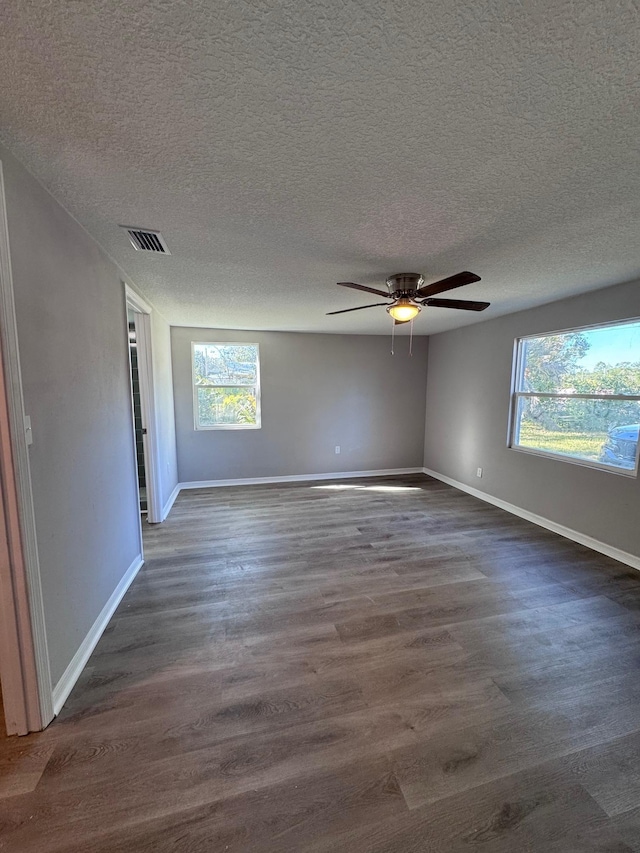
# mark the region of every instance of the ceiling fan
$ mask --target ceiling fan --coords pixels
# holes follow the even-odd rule
[[[393,301],[390,303],[377,303],[329,312],[326,315],[340,314],[372,307],[388,305],[386,309],[395,321],[395,325],[409,322],[417,316],[423,306],[432,307],[442,307],[483,312],[491,303],[464,300],[432,298],[436,295],[481,280],[480,277],[468,271],[464,271],[434,283],[424,286],[424,277],[417,273],[400,273],[392,275],[386,280],[388,292],[352,282],[337,282],[338,286],[347,287],[372,293]]]

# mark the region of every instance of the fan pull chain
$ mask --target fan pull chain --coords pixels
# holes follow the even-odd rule
[[[392,330],[391,351],[391,355],[394,355],[394,345],[395,325],[395,321],[392,317],[391,319],[392,323]]]
[[[413,328],[413,319],[411,319],[410,324],[410,340],[409,355],[412,356],[412,348]]]

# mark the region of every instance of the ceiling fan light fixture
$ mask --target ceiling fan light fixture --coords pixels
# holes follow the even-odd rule
[[[417,273],[401,273],[390,276],[386,281],[388,292],[349,281],[337,282],[338,286],[359,290],[392,300],[390,305],[386,302],[381,302],[328,312],[328,315],[341,314],[375,307],[384,306],[396,324],[410,322],[420,313],[422,306],[435,307],[474,311],[484,311],[491,303],[485,302],[432,297],[481,280],[479,276],[468,271],[464,271],[424,286],[424,277]]]
[[[400,322],[406,322],[415,318],[422,308],[407,297],[401,297],[386,309],[393,319]]]

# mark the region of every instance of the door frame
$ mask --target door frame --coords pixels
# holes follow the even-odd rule
[[[8,735],[23,735],[42,727],[31,625],[31,619],[20,524],[19,507],[12,454],[12,444],[3,370],[0,368],[0,678],[2,685],[5,725]]]
[[[0,489],[2,508],[0,528],[0,618],[3,624],[0,633],[0,667],[7,734],[25,734],[43,729],[54,717],[51,676],[45,624],[45,619],[28,448],[31,441],[31,427],[25,416],[4,183],[2,165],[0,161],[0,337],[2,341],[0,365]]]
[[[157,415],[154,385],[151,321],[152,308],[127,282],[123,282],[125,291],[126,308],[131,308],[134,313],[137,349],[141,412],[143,432],[143,445],[145,460],[145,474],[147,493],[147,522],[152,523],[159,523],[163,521],[162,513],[163,509],[161,486],[161,460],[158,437]],[[135,424],[134,426],[134,443],[135,441]]]

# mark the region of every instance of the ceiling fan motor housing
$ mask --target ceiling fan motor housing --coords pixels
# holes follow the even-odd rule
[[[418,290],[424,283],[424,277],[418,273],[399,273],[391,276],[385,281],[391,295],[408,296]]]

